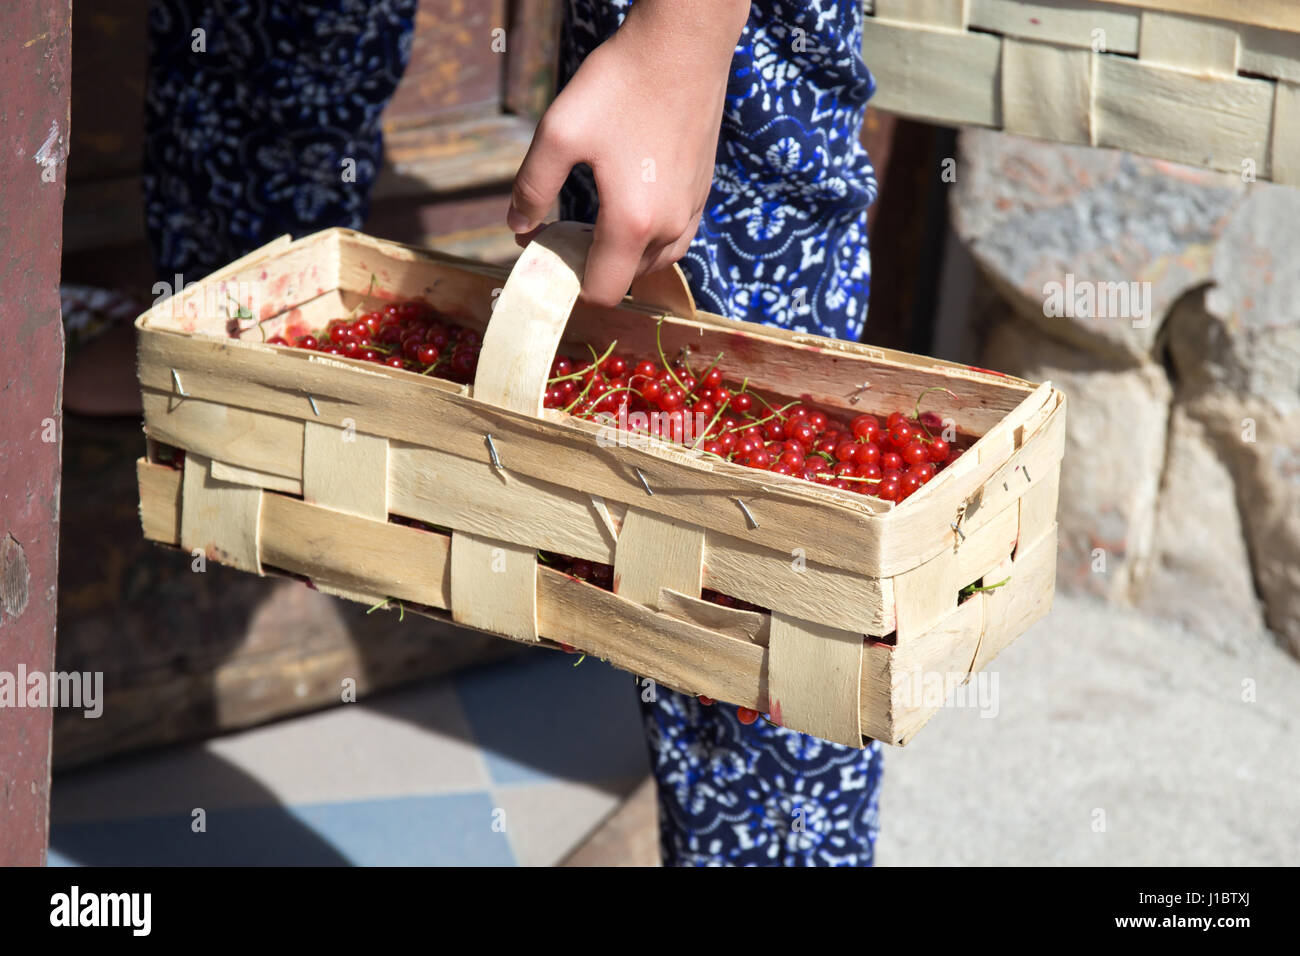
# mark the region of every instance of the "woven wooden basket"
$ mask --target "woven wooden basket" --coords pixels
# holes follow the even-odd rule
[[[975,672],[1049,609],[1054,586],[1058,474],[1064,439],[1064,398],[1057,390],[968,367],[699,314],[676,270],[651,277],[617,310],[576,303],[590,227],[559,223],[530,245],[511,272],[337,230],[268,246],[153,308],[138,319],[140,376],[150,454],[138,464],[145,536],[256,574],[283,572],[306,577],[322,590],[374,604],[385,600],[522,642],[562,641],[667,687],[769,712],[787,726],[858,747],[866,736],[901,744],[915,733],[942,701],[914,693],[922,678]],[[601,441],[601,426],[541,406],[551,359],[565,342],[653,353],[657,333],[671,355],[688,345],[702,354],[723,353],[759,390],[855,412],[909,407],[924,388],[942,384],[932,407],[979,441],[901,505],[684,453],[681,445]],[[230,317],[218,303],[255,296],[266,333],[320,326],[362,304],[418,296],[485,333],[473,388],[405,371],[227,336]],[[537,563],[537,549],[614,565],[615,594]],[[700,599],[706,587],[771,610],[770,615],[720,606]],[[185,450],[182,469],[163,463],[164,445]],[[1010,579],[1004,586],[960,599],[961,588]]]
[[[982,126],[1059,142],[1118,148],[1146,155],[1289,184],[1300,184],[1300,4],[1288,0],[1007,0],[874,0],[864,31],[864,58],[878,80],[875,107],[941,124]]]

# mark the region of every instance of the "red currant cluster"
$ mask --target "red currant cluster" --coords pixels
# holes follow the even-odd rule
[[[747,386],[727,382],[717,360],[697,376],[684,355],[669,363],[660,344],[657,358],[616,356],[613,342],[603,354],[577,360],[560,355],[553,362],[543,405],[584,418],[602,418],[629,432],[641,432],[689,446],[707,456],[897,502],[906,499],[964,451],[940,436],[944,425],[934,412],[920,413],[920,398],[933,389],[922,391],[911,416],[895,410],[883,421],[871,414],[859,415],[846,424],[807,402],[793,402],[777,408]],[[447,320],[423,300],[411,300],[331,321],[325,329],[290,340],[277,335],[268,344],[293,346],[467,383],[474,379],[482,343],[480,333]]]
[[[934,412],[920,413],[919,402],[911,417],[895,410],[883,424],[875,415],[861,414],[845,424],[809,403],[796,402],[777,408],[742,383],[739,387],[726,383],[716,362],[697,378],[683,357],[671,363],[646,358],[630,359],[613,354],[612,344],[604,355],[577,361],[561,356],[554,361],[544,404],[584,418],[601,417],[628,431],[658,432],[658,437],[695,447],[706,455],[761,470],[765,470],[897,502],[904,500],[963,452],[941,436],[944,424]]]
[[[292,346],[436,376],[465,384],[473,381],[481,346],[481,336],[476,330],[448,321],[424,301],[414,300],[387,305],[378,310],[362,312],[349,319],[335,319],[319,332],[298,336],[292,342],[280,335],[268,339],[268,344]]]

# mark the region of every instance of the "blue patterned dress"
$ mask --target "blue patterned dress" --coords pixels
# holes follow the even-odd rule
[[[682,264],[700,307],[725,315],[833,337],[861,338],[871,282],[865,214],[878,188],[860,137],[863,110],[875,84],[861,57],[862,0],[755,0],[732,62],[712,188],[699,229]],[[658,795],[662,857],[665,865],[862,866],[873,863],[881,772],[880,743],[857,751],[760,721],[742,726],[734,706],[710,705],[660,687],[655,700],[641,703]],[[572,76],[586,55],[620,26],[632,0],[568,0],[562,42],[561,82]],[[590,170],[582,166],[569,180],[562,201],[564,217],[593,221],[598,207]]]
[[[150,52],[146,89],[144,160],[142,174],[146,228],[158,276],[169,282],[180,273],[188,283],[286,233],[299,236],[337,225],[360,230],[368,211],[370,192],[383,158],[380,118],[409,60],[417,0],[151,0],[149,23]]]
[[[333,225],[361,228],[382,155],[379,119],[409,58],[416,0],[152,0],[144,173],[146,224],[159,276],[194,280],[286,232],[299,236]],[[861,0],[755,0],[733,61],[711,194],[698,232],[683,263],[701,307],[718,313],[835,337],[860,338],[871,284],[865,213],[876,192],[875,177],[858,139],[863,109],[874,83],[861,58]],[[767,724],[741,725],[735,709],[659,689],[655,701],[641,703],[659,797],[662,853],[665,865],[870,865],[876,834],[881,765],[879,743],[855,751]],[[568,0],[562,46],[562,79],[621,24],[631,0]],[[562,197],[566,216],[593,221],[597,207],[590,177],[578,171]],[[341,175],[346,160],[355,160],[352,180]]]

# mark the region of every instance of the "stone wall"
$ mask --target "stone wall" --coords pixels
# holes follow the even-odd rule
[[[954,230],[997,295],[979,309],[978,364],[1041,381],[1050,379],[1070,395],[1069,426],[1061,492],[1060,584],[1175,618],[1224,645],[1238,646],[1271,631],[1300,657],[1300,190],[1224,176],[1113,151],[1047,144],[987,131],[963,131],[952,203]]]

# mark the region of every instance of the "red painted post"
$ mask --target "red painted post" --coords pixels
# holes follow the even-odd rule
[[[27,688],[14,686],[20,673],[51,672],[54,665],[61,438],[63,339],[58,292],[69,119],[70,0],[8,0],[0,6],[0,169],[0,411],[0,681],[8,680],[9,690],[0,697],[0,865],[43,865],[47,849],[52,715],[48,707],[16,706]]]

